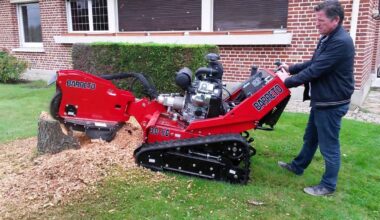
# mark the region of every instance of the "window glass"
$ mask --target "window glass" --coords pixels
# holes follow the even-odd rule
[[[264,0],[266,1],[258,0],[214,0],[214,31],[239,30],[262,29],[273,29],[286,28],[288,11],[288,0]]]
[[[70,0],[70,4],[69,4],[71,15],[72,31],[105,31],[109,30],[108,11],[107,4],[107,0]],[[92,13],[92,20],[89,16],[90,12]]]
[[[21,5],[21,9],[23,30],[24,38],[24,42],[30,42],[28,43],[37,42],[42,42],[41,26],[40,11],[39,4],[37,3],[31,3],[33,4],[29,4]]]
[[[100,30],[108,30],[108,15],[107,4],[107,0],[93,0],[92,4],[93,24],[93,30],[97,31]]]
[[[70,3],[71,12],[72,30],[75,31],[89,31],[90,29],[89,25],[88,10],[88,0],[71,0]]]
[[[118,0],[119,31],[160,31],[183,30],[201,30],[201,4],[202,0],[179,0],[175,1],[161,0],[152,1],[140,0]]]

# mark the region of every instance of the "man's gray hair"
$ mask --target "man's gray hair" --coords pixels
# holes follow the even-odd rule
[[[317,5],[314,9],[316,12],[323,11],[327,14],[326,15],[329,19],[333,19],[337,17],[339,17],[339,24],[341,25],[343,21],[344,17],[344,10],[339,1],[335,0],[325,0],[325,1]]]

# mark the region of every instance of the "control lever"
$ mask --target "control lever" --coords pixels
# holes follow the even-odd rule
[[[280,67],[283,63],[282,63],[279,59],[275,61],[274,65],[278,66],[277,67],[274,71],[280,78],[283,82],[284,82],[287,77],[289,77],[289,73],[288,72],[287,73],[285,69]]]
[[[273,71],[276,72],[280,70],[280,67],[282,64],[281,60],[277,59],[274,64],[275,65],[278,67]]]
[[[250,76],[252,76],[256,74],[258,69],[259,68],[255,65],[254,64],[251,68],[251,72]]]

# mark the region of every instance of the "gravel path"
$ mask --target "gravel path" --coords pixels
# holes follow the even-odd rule
[[[379,124],[380,124],[380,114],[378,114],[367,112],[362,111],[359,107],[354,108],[356,109],[349,110],[349,111],[344,117],[344,118],[351,119],[359,121],[368,122]],[[301,101],[291,100],[287,105],[286,109],[284,110],[288,112],[305,113],[309,113],[310,109],[309,104],[311,103],[308,101],[303,102]]]

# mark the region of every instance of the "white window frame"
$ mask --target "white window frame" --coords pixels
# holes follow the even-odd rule
[[[22,12],[21,7],[27,5],[31,3],[40,3],[37,1],[35,2],[30,2],[21,4],[17,4],[16,11],[17,9],[17,15],[19,31],[19,35],[20,47],[25,48],[43,48],[43,39],[41,39],[41,42],[32,42],[34,43],[29,42],[25,42],[24,28],[23,23]],[[41,15],[40,16],[41,18]],[[41,24],[41,21],[40,22]]]
[[[213,30],[214,18],[214,4],[215,0],[202,0],[201,3],[201,27],[200,32],[218,32]],[[120,32],[119,29],[119,19],[117,7],[118,7],[118,0],[108,0],[109,14],[109,21],[113,20],[113,31],[109,31],[115,33],[129,33],[127,32]],[[277,28],[279,29],[273,29],[274,33],[279,31],[282,32],[286,32],[286,28],[280,29],[282,28]],[[141,31],[144,32],[152,33],[159,32],[174,32],[172,31]],[[197,32],[197,30],[189,30],[189,32]],[[115,17],[111,18],[110,16],[113,13]],[[111,12],[112,8],[113,12]],[[173,31],[176,32],[176,30]]]
[[[201,31],[204,32],[213,32],[213,12],[214,0],[202,0],[202,4],[201,9],[202,11],[201,16]]]
[[[243,31],[233,32],[235,31],[221,31],[227,34],[213,34],[213,32],[218,32],[213,30],[213,8],[215,0],[202,0],[201,3],[201,30],[178,31],[178,32],[183,32],[183,36],[173,35],[160,35],[160,33],[177,32],[177,31],[138,31],[136,35],[134,32],[120,32],[118,22],[118,0],[107,0],[109,28],[109,31],[74,31],[70,30],[72,26],[71,21],[70,8],[67,2],[66,5],[69,33],[74,35],[54,36],[55,43],[64,44],[103,42],[118,42],[141,43],[148,43],[193,44],[233,45],[291,45],[293,33],[288,32],[286,28],[266,30],[267,31],[271,31],[271,33],[262,34],[255,34],[255,31],[247,30],[247,34]],[[102,33],[112,33],[112,35],[102,35]],[[143,37],[141,32],[146,33]],[[198,35],[197,32],[204,32]]]
[[[118,9],[117,11],[118,4],[118,0],[107,0],[108,19],[108,23],[109,31],[93,31],[92,4],[92,0],[88,0],[88,7],[89,25],[90,31],[75,31],[72,29],[72,25],[71,10],[70,1],[66,1],[66,15],[68,27],[68,33],[119,33],[119,26]],[[213,29],[213,17],[214,0],[201,0],[201,28],[200,32],[215,32]],[[146,32],[174,32],[172,31],[143,31]],[[275,31],[279,30],[286,31],[286,28],[282,29],[273,29],[275,33]],[[189,30],[192,32],[196,32],[196,30]],[[123,33],[125,32],[120,32]]]
[[[92,0],[87,0],[88,2],[88,6],[89,26],[89,31],[74,31],[72,27],[71,7],[70,2],[71,1],[66,1],[66,15],[68,27],[68,32],[71,33],[111,33],[109,32],[115,33],[115,26],[116,20],[114,14],[115,16],[115,0],[107,0],[108,21],[108,30],[101,30],[97,31],[93,29],[92,2]]]

